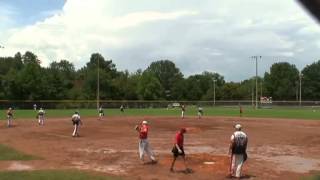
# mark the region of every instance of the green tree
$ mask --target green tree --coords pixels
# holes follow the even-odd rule
[[[37,64],[40,65],[40,61],[37,56],[33,53],[29,51],[27,51],[22,57],[23,63],[25,64],[29,64],[29,63],[33,64]]]
[[[271,97],[275,100],[295,100],[296,98],[296,93],[297,83],[299,76],[299,72],[295,65],[290,64],[286,62],[282,62],[280,63],[276,63],[272,65],[270,69],[270,73],[266,72],[264,78],[265,86]]]
[[[112,60],[105,60],[103,56],[99,53],[95,53],[91,55],[90,62],[87,63],[86,66],[79,71],[80,75],[80,84],[83,84],[84,93],[81,95],[86,99],[95,99],[97,94],[97,82],[98,65],[99,63],[99,68],[100,94],[100,98],[103,99],[112,99],[117,98],[118,93],[117,90],[113,84],[113,80],[117,77],[118,74],[114,64],[113,65]]]
[[[163,94],[165,99],[178,99],[180,93],[180,88],[178,88],[180,84],[183,79],[183,75],[173,62],[169,60],[159,60],[161,61],[152,62],[148,68],[145,70],[154,74],[160,82],[164,92],[160,93]]]
[[[202,97],[203,100],[214,100],[214,95],[215,93],[216,100],[221,100],[223,96],[223,93],[222,88],[225,83],[224,77],[217,73],[207,72],[206,71],[201,74],[205,77],[203,82],[204,85],[201,85],[204,87],[205,84],[207,84],[206,88],[202,88],[204,93],[206,93]]]
[[[302,71],[303,76],[302,77],[302,94],[303,100],[319,100],[320,98],[320,60],[316,62],[306,66]]]
[[[163,88],[160,82],[156,76],[156,75],[151,72],[145,71],[142,75],[140,79],[138,84],[137,91],[140,97],[140,99],[147,100],[157,100],[161,99],[162,96],[163,98]]]
[[[226,83],[225,83],[222,88],[222,93],[223,91],[222,98],[224,100],[238,100],[242,99],[242,97],[240,93],[239,94],[240,83],[230,82]]]
[[[70,92],[74,85],[75,75],[75,69],[72,63],[71,63],[66,60],[62,60],[59,62],[52,62],[49,67],[50,68],[46,69],[48,77],[48,88],[47,94],[48,93],[50,98],[53,99],[69,99],[67,98],[71,96],[70,94],[72,92]]]

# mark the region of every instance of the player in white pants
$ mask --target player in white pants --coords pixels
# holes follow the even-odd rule
[[[143,121],[141,125],[139,127],[138,124],[135,128],[139,133],[139,140],[140,138],[139,145],[139,155],[140,159],[144,164],[144,154],[146,153],[149,157],[151,160],[151,162],[152,164],[157,162],[154,156],[154,154],[149,143],[147,137],[148,139],[148,132],[149,130],[148,123],[147,121]]]
[[[99,109],[99,120],[102,120],[104,115],[104,112],[101,106]]]
[[[43,108],[39,108],[41,109],[38,111],[38,124],[40,125],[44,125],[44,120],[45,110],[44,112]]]
[[[13,115],[13,111],[11,107],[7,110],[7,127],[11,127],[12,125]]]
[[[184,119],[185,115],[185,109],[186,111],[185,105],[182,105],[181,108],[181,112],[182,110],[181,114],[181,118]]]
[[[203,115],[203,108],[199,106],[198,109],[198,117],[200,120]]]
[[[229,150],[229,154],[231,154],[231,158],[230,171],[230,175],[231,177],[235,177],[239,179],[241,178],[241,173],[242,167],[247,158],[247,154],[246,151],[247,147],[248,139],[247,135],[243,132],[241,131],[242,127],[239,123],[235,127],[236,130],[231,137],[231,140]]]

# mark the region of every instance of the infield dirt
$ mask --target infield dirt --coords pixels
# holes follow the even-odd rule
[[[0,129],[0,143],[7,145],[27,154],[38,156],[41,160],[25,161],[0,161],[0,170],[27,170],[50,169],[79,169],[119,176],[129,180],[142,179],[150,180],[181,179],[187,180],[202,179],[226,179],[230,158],[228,154],[229,139],[234,130],[233,125],[240,122],[249,138],[248,153],[249,158],[244,167],[244,179],[286,179],[290,180],[299,179],[320,170],[320,121],[250,118],[205,117],[199,120],[195,117],[188,117],[183,120],[177,117],[132,117],[123,116],[119,117],[106,117],[101,122],[95,118],[83,118],[83,125],[80,129],[80,138],[71,138],[73,127],[70,118],[47,119],[44,126],[38,126],[36,120],[14,120],[15,127],[6,129],[4,121]],[[143,120],[148,120],[150,125],[149,141],[158,159],[158,163],[154,165],[144,165],[140,163],[138,156],[138,135],[133,127]],[[194,172],[186,174],[183,170],[182,161],[177,161],[175,174],[168,171],[172,160],[171,150],[175,133],[180,127],[186,127],[188,131],[185,137],[185,150],[187,157],[187,164]]]

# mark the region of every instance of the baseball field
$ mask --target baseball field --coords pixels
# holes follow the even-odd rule
[[[234,130],[233,125],[240,122],[249,138],[248,153],[249,158],[244,167],[244,179],[286,179],[290,180],[299,179],[320,179],[316,176],[320,169],[320,121],[317,120],[320,115],[320,110],[313,108],[280,108],[255,110],[250,107],[245,107],[243,117],[239,117],[239,109],[235,107],[204,108],[204,116],[200,120],[196,115],[196,108],[187,108],[186,119],[180,119],[180,109],[126,109],[123,114],[117,109],[106,109],[104,119],[100,121],[97,118],[97,110],[79,109],[83,124],[80,130],[80,138],[71,138],[73,128],[70,117],[75,110],[46,110],[46,119],[45,126],[39,126],[35,118],[37,112],[30,110],[15,110],[14,127],[10,128],[5,127],[4,114],[1,119],[0,134],[0,179],[14,180],[19,179],[91,179],[95,180],[116,179],[145,179],[149,180],[176,179],[226,179],[230,160],[228,153],[229,139]],[[138,156],[138,135],[133,127],[143,120],[148,120],[150,125],[149,140],[158,160],[157,164],[144,165],[140,163]],[[180,127],[187,127],[187,132],[185,139],[185,150],[187,157],[187,165],[194,171],[190,173],[184,173],[182,160],[177,159],[176,172],[172,173],[169,171],[171,160],[171,150],[175,133]]]

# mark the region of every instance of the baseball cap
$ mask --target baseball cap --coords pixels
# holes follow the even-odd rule
[[[148,122],[147,121],[143,121],[142,124],[148,124]]]
[[[235,127],[235,129],[240,130],[242,128],[241,124],[236,124]]]

